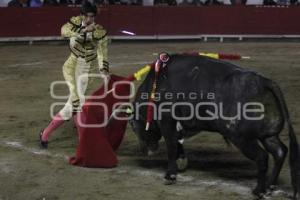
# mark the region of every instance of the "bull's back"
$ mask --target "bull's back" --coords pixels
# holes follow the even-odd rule
[[[257,122],[244,120],[236,121],[220,119],[208,121],[200,120],[196,118],[183,122],[184,127],[193,132],[202,131],[200,130],[217,131],[223,133],[243,132],[247,131],[255,136],[255,132],[279,124],[281,120],[280,113],[273,96],[265,87],[266,78],[250,70],[245,69],[227,62],[222,61],[200,56],[187,56],[180,55],[176,56],[172,56],[167,66],[161,70],[157,91],[163,98],[166,93],[172,93],[172,99],[166,101],[181,102],[188,102],[194,104],[194,106],[200,102],[204,102],[215,103],[220,109],[220,103],[222,104],[223,116],[235,116],[238,108],[237,103],[260,102],[266,107],[266,118]],[[142,102],[146,99],[141,99],[141,92],[151,93],[152,85],[154,78],[154,71],[152,70],[148,75],[138,90],[136,98],[136,102]],[[205,115],[207,109],[212,109],[212,106],[202,106],[199,112],[201,116]],[[180,115],[189,115],[185,108],[181,107],[179,111]],[[147,110],[143,110],[139,113],[145,114]],[[192,100],[189,95],[192,93],[194,94]],[[184,96],[176,94],[184,94]]]
[[[187,56],[180,55],[176,56],[173,56],[164,73],[167,75],[167,80],[163,80],[162,82],[168,82],[170,86],[169,90],[170,90],[176,93],[181,92],[194,92],[209,93],[213,92],[215,93],[219,93],[224,90],[224,86],[229,87],[229,84],[237,84],[236,81],[241,81],[240,77],[246,77],[254,72],[242,68],[233,64],[219,60],[213,59],[203,56]]]
[[[215,103],[218,108],[218,114],[219,116],[217,120],[205,121],[194,118],[184,123],[186,127],[192,131],[199,130],[217,131],[227,134],[235,133],[240,134],[250,135],[254,137],[258,137],[262,134],[273,134],[281,129],[283,119],[281,115],[280,110],[274,97],[266,86],[266,81],[270,81],[269,80],[253,71],[245,69],[229,63],[208,58],[200,57],[177,57],[168,66],[168,75],[170,90],[173,94],[184,93],[193,93],[197,94],[197,99],[177,99],[173,102],[181,101],[194,103],[194,107],[201,102]],[[257,120],[247,120],[243,115],[240,120],[230,120],[229,118],[236,115],[239,111],[243,114],[243,109],[250,108],[243,105],[248,104],[260,104],[264,111],[264,118]],[[212,106],[203,106],[195,112],[199,112],[201,116],[205,116],[206,110],[211,110],[211,114],[216,112]],[[180,113],[186,113],[187,117],[190,114],[182,107]],[[250,117],[260,117],[262,113],[258,112]],[[222,109],[222,116],[228,117],[225,119],[220,116],[220,110]],[[260,130],[266,130],[264,133]]]

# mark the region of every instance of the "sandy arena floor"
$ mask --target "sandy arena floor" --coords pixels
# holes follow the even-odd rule
[[[255,184],[256,170],[255,164],[239,153],[235,147],[228,147],[219,135],[207,132],[186,140],[185,144],[190,162],[189,169],[185,172],[180,174],[176,185],[164,186],[162,180],[167,163],[164,145],[162,145],[159,154],[153,157],[144,157],[139,153],[137,139],[129,126],[125,138],[118,152],[120,162],[118,167],[111,169],[92,169],[70,166],[67,162],[68,156],[74,155],[76,146],[76,134],[72,122],[68,122],[58,129],[50,140],[50,149],[46,151],[39,149],[38,145],[37,134],[49,121],[49,105],[56,101],[50,98],[50,82],[57,80],[63,80],[62,71],[62,66],[69,53],[67,45],[44,44],[42,45],[0,45],[0,92],[1,96],[0,119],[0,200],[30,200],[43,199],[47,200],[66,199],[98,200],[124,199],[133,200],[137,199],[192,200],[247,200],[255,198],[251,195],[251,190]],[[251,56],[251,60],[244,60],[235,62],[242,66],[253,69],[278,82],[284,92],[296,133],[300,135],[300,110],[299,106],[300,98],[300,43],[243,42],[237,43],[206,43],[194,41],[192,42],[115,42],[110,45],[109,54],[112,72],[121,75],[128,75],[156,58],[153,54],[161,51],[176,52],[182,52],[187,50],[213,52],[237,53],[247,56]],[[287,159],[280,176],[280,189],[271,198],[277,200],[287,199],[287,192],[291,190],[288,164]],[[288,139],[286,129],[280,136],[287,143]],[[62,87],[58,92],[67,94],[67,88]],[[97,88],[96,84],[90,90]]]

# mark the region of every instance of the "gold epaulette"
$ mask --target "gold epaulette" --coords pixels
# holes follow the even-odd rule
[[[71,24],[71,31],[77,32],[78,33],[80,32],[82,28],[81,29],[82,17],[80,16],[74,16],[76,17],[72,17],[69,21],[69,24]]]
[[[101,26],[100,25],[96,25],[96,27],[94,31],[93,32],[93,39],[98,40],[99,40],[103,39],[106,35],[107,34],[105,29]]]
[[[71,19],[69,21],[72,25],[77,26],[79,26],[77,27],[81,26],[82,21],[82,17],[80,16],[73,16],[75,17],[71,17]]]

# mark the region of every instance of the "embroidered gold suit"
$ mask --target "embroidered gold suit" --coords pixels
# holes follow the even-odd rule
[[[66,61],[63,66],[63,74],[66,81],[69,87],[70,95],[68,101],[64,107],[60,112],[61,116],[66,120],[70,119],[72,116],[74,111],[78,110],[84,101],[84,97],[86,89],[91,80],[88,75],[92,73],[99,74],[98,67],[100,71],[104,69],[108,70],[107,53],[107,40],[106,31],[101,25],[96,25],[94,31],[86,33],[81,33],[81,31],[84,27],[82,21],[83,20],[82,16],[77,16],[71,18],[67,23],[62,26],[61,31],[61,35],[64,37],[69,38],[71,44],[69,45],[71,53],[69,57]]]

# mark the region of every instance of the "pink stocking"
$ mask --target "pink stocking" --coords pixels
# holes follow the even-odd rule
[[[63,119],[59,113],[55,115],[55,116],[50,123],[44,130],[42,136],[42,141],[48,141],[49,136],[61,125],[63,124],[65,120]]]

